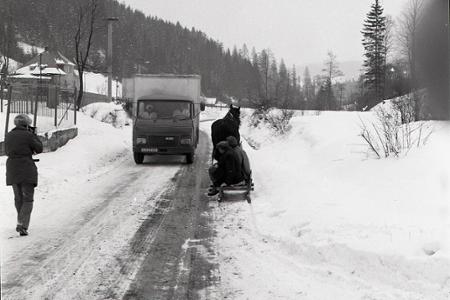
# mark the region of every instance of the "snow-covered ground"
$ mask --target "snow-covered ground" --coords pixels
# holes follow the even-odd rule
[[[104,74],[89,72],[83,72],[84,80],[84,91],[98,94],[107,95],[108,77]],[[122,86],[121,82],[116,80],[112,80],[112,98],[121,98],[122,94]],[[76,72],[78,75],[77,71]]]
[[[359,135],[361,120],[373,120],[373,112],[325,112],[319,115],[312,113],[296,114],[291,122],[292,130],[285,136],[278,136],[264,126],[248,128],[248,117],[244,119],[240,132],[244,139],[258,146],[256,151],[244,141],[244,147],[251,159],[255,184],[252,206],[244,202],[226,202],[213,210],[217,232],[216,242],[219,253],[220,274],[225,293],[231,299],[450,299],[450,157],[449,124],[433,122],[434,132],[425,146],[412,149],[406,157],[383,159],[373,159]],[[204,119],[221,117],[227,112],[208,109]],[[209,130],[211,122],[204,122],[204,129]]]
[[[292,120],[292,129],[285,137],[275,134],[265,126],[253,128],[248,127],[250,110],[244,110],[241,134],[252,164],[255,186],[252,205],[242,202],[210,203],[217,233],[215,240],[221,283],[221,298],[240,299],[448,299],[450,295],[450,194],[449,124],[430,121],[435,129],[427,144],[398,158],[374,159],[359,135],[361,120],[373,120],[373,112],[358,113],[352,112],[297,113]],[[131,156],[131,126],[114,127],[95,118],[109,122],[107,116],[118,108],[111,104],[96,104],[86,108],[86,114],[80,113],[78,120],[79,136],[55,152],[38,155],[39,184],[28,238],[18,238],[15,230],[15,212],[11,187],[0,185],[0,231],[3,276],[7,277],[8,291],[20,299],[90,299],[94,295],[108,295],[108,291],[123,292],[139,267],[139,259],[133,260],[128,273],[120,275],[116,281],[111,281],[111,274],[120,271],[124,252],[130,239],[181,166],[176,164],[136,167]],[[228,109],[208,108],[202,115],[201,129],[209,133],[211,121],[225,115]],[[21,282],[21,268],[26,266],[33,282]],[[6,157],[0,157],[0,181],[4,181]],[[22,284],[32,285],[24,296]]]
[[[3,299],[92,299],[94,294],[105,293],[109,290],[124,291],[139,265],[138,263],[128,265],[130,273],[116,275],[126,277],[117,282],[106,282],[121,270],[122,253],[146,216],[151,212],[163,191],[173,182],[170,181],[182,164],[159,165],[138,167],[133,161],[131,147],[131,125],[115,128],[110,124],[104,123],[80,113],[78,117],[79,136],[57,151],[38,155],[39,184],[35,192],[35,200],[28,237],[20,239],[15,231],[16,217],[12,188],[5,185],[5,169],[6,157],[0,157],[0,237],[2,270],[4,286],[8,292]],[[28,279],[33,282],[25,282],[20,278],[25,267]],[[23,289],[21,285],[27,285],[27,289]],[[104,112],[106,108],[99,108]]]

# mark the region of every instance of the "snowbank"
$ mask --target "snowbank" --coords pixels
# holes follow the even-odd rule
[[[127,126],[131,124],[131,120],[126,113],[123,108],[120,104],[110,103],[92,103],[82,108],[82,112],[87,115],[99,121],[111,124],[115,127],[120,127]]]
[[[272,299],[278,296],[296,300],[301,295],[308,299],[352,299],[364,297],[382,299],[445,299],[450,289],[448,279],[450,275],[450,206],[449,202],[450,174],[449,142],[450,125],[433,122],[434,133],[425,147],[412,149],[406,157],[378,160],[370,158],[367,147],[360,136],[360,119],[373,120],[373,112],[324,112],[319,115],[297,113],[291,121],[292,129],[288,135],[278,136],[266,127],[250,128],[246,114],[240,134],[255,147],[244,145],[252,164],[255,187],[252,206],[242,203],[225,203],[216,213],[218,236],[217,240],[221,258],[221,277],[230,291],[229,296],[236,299]],[[333,273],[340,277],[332,280]]]

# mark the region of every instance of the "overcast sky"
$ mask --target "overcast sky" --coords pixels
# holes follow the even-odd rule
[[[374,0],[121,0],[148,15],[152,15],[173,22],[179,21],[183,26],[199,29],[211,37],[223,43],[225,47],[241,46],[245,42],[250,50],[253,46],[259,51],[264,48],[271,48],[278,59],[284,58],[286,63],[299,65],[324,61],[328,49],[333,50],[340,61],[353,60],[362,60],[361,31],[363,21]],[[390,14],[396,19],[407,0],[382,0],[385,10],[385,14]]]

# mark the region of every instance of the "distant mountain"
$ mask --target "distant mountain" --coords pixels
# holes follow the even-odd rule
[[[362,61],[338,61],[340,70],[344,73],[343,78],[347,80],[358,79],[361,73],[362,65]],[[304,71],[305,67],[308,67],[312,77],[323,74],[322,70],[324,67],[324,62],[320,63],[313,63],[309,64],[301,65],[297,67],[298,73],[302,78]]]

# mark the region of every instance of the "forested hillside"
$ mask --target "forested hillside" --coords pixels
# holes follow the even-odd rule
[[[15,32],[16,39],[42,47],[46,46],[60,51],[69,58],[74,58],[75,54],[74,37],[77,31],[80,8],[94,2],[98,3],[93,41],[88,67],[91,71],[106,72],[107,23],[104,18],[111,16],[118,17],[119,21],[114,24],[113,69],[114,77],[123,78],[139,71],[143,73],[197,73],[202,75],[203,92],[209,96],[230,96],[240,99],[249,99],[267,102],[265,98],[271,98],[268,102],[298,107],[300,99],[299,87],[295,72],[289,72],[284,63],[278,64],[269,49],[258,53],[249,51],[245,45],[238,49],[225,49],[221,43],[207,36],[201,30],[185,28],[180,23],[175,24],[162,20],[154,16],[148,16],[137,10],[113,0],[2,0],[0,6],[2,16],[9,16],[0,22],[12,24],[12,28]],[[24,62],[29,58],[16,47],[11,47],[10,56],[19,61]]]

